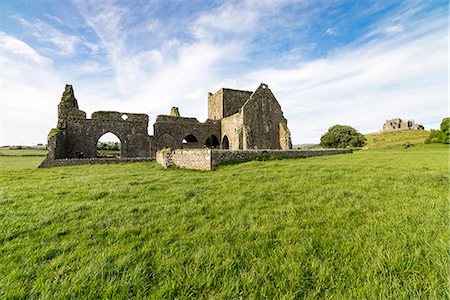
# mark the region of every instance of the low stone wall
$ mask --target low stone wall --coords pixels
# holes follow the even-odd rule
[[[53,167],[60,166],[69,166],[89,164],[102,164],[113,163],[134,162],[145,162],[154,160],[149,158],[92,158],[74,159],[76,158],[56,159],[52,160],[46,158],[39,166],[39,168]]]
[[[172,152],[172,161],[174,165],[183,168],[202,170],[211,170],[211,149],[180,149]]]
[[[226,151],[222,150],[213,150],[211,157],[211,169],[217,166],[229,162],[238,162],[249,161],[255,159],[266,158],[270,159],[291,158],[302,158],[316,156],[326,155],[341,154],[352,153],[352,150],[346,149],[319,149],[315,150],[230,150]]]
[[[352,153],[352,150],[346,149],[307,150],[222,150],[200,149],[181,149],[171,152],[157,151],[157,162],[166,168],[172,165],[183,168],[202,170],[210,170],[219,165],[229,162],[241,162],[264,158],[272,159],[289,158],[302,158],[315,156]]]

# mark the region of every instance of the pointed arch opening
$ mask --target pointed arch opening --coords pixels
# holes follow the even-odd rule
[[[229,140],[227,136],[225,135],[222,140],[222,149],[229,149]]]
[[[110,132],[107,132],[100,137],[97,142],[97,146],[96,157],[99,158],[120,158],[122,155],[121,151],[122,149],[122,144],[118,136]]]
[[[198,140],[194,135],[190,134],[189,133],[182,141],[182,148],[194,148],[198,147]]]
[[[212,149],[218,148],[220,147],[220,143],[218,137],[214,135],[210,135],[212,136],[208,137],[205,143],[205,146]]]

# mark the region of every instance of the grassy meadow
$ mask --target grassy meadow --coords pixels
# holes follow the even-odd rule
[[[138,163],[82,166],[36,169],[43,157],[0,156],[0,298],[57,298],[138,298],[173,299],[177,298],[256,299],[266,298],[327,299],[438,299],[449,298],[449,146],[434,144],[402,148],[358,151],[352,154],[286,160],[258,161],[222,166],[211,172],[176,169],[164,170],[155,163]]]
[[[366,143],[365,147],[369,149],[389,148],[400,147],[406,144],[423,144],[431,132],[427,130],[400,130],[402,131],[397,131],[374,133],[365,135],[366,139]]]

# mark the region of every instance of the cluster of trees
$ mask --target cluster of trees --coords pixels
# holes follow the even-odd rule
[[[97,149],[100,150],[120,150],[120,143],[118,142],[99,142],[97,145]]]
[[[337,148],[362,147],[365,143],[366,139],[363,134],[360,133],[355,129],[349,126],[339,125],[335,125],[330,128],[321,138],[320,145],[325,148]]]
[[[429,137],[426,139],[425,143],[442,143],[449,144],[450,142],[450,118],[448,117],[443,119],[440,125],[440,130],[431,130]]]

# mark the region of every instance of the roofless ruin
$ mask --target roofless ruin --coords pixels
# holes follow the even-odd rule
[[[85,112],[80,110],[71,85],[67,85],[58,106],[58,118],[57,127],[51,130],[48,136],[48,155],[39,167],[80,164],[131,161],[145,161],[155,159],[159,150],[168,148],[172,149],[160,155],[158,161],[167,167],[179,158],[178,166],[209,169],[225,160],[240,160],[239,156],[249,159],[270,154],[277,157],[299,157],[334,153],[333,150],[315,152],[307,151],[293,151],[289,130],[280,105],[267,85],[262,83],[254,92],[222,88],[214,94],[208,93],[208,119],[202,123],[195,118],[181,117],[176,107],[172,108],[170,115],[158,115],[154,124],[154,136],[149,136],[148,131],[149,116],[145,114],[128,113],[109,111],[96,111],[88,119]],[[97,158],[97,145],[100,138],[107,133],[111,133],[117,136],[121,143],[121,158]],[[205,153],[210,156],[206,160],[206,167],[191,166],[191,161],[204,161]],[[223,159],[214,163],[214,153],[220,153],[209,149],[229,150],[220,152]]]

